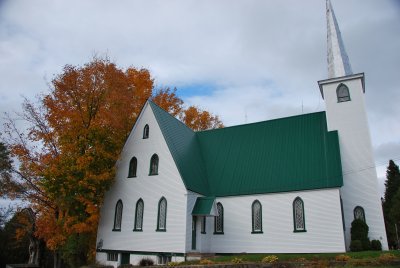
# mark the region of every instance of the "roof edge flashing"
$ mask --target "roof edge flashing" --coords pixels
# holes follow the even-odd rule
[[[362,85],[363,93],[365,93],[365,77],[364,72],[360,73],[339,77],[331,78],[318,81],[318,83],[320,90],[322,98],[324,99],[323,88],[323,86],[328,84],[337,83],[344,81],[349,80],[361,79]]]

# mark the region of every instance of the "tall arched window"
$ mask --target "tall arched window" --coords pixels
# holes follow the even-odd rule
[[[135,215],[135,222],[134,231],[142,231],[143,223],[143,217],[144,207],[144,203],[142,199],[139,199],[136,204]]]
[[[136,157],[132,157],[132,158],[129,165],[129,169],[128,176],[129,178],[134,177],[136,177],[137,165],[137,159]]]
[[[214,221],[214,234],[223,234],[224,232],[224,210],[222,204],[218,202],[217,204],[217,208],[218,216],[215,216]]]
[[[359,219],[365,222],[365,214],[364,209],[360,206],[356,206],[354,209],[354,219]]]
[[[159,159],[157,154],[153,154],[152,158],[151,156],[150,166],[150,170],[149,175],[157,175],[158,173],[158,171]]]
[[[349,90],[347,86],[343,84],[340,84],[337,88],[336,92],[337,94],[337,98],[338,102],[343,102],[350,101],[350,97]]]
[[[118,200],[117,205],[116,203],[115,211],[114,224],[113,231],[121,231],[122,217],[123,208],[123,204],[121,200]]]
[[[293,202],[293,210],[294,228],[294,232],[304,232],[306,231],[305,224],[304,205],[303,201],[300,197],[296,197],[294,201]]]
[[[252,205],[252,233],[262,233],[262,208],[261,203],[257,200],[255,200]]]
[[[166,231],[166,227],[167,211],[167,200],[163,197],[162,197],[159,202],[158,205],[158,212],[157,227],[157,231]]]
[[[143,139],[148,139],[149,137],[149,128],[148,124],[146,124],[143,130]]]

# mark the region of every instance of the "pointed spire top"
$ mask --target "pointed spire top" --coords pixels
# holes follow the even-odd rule
[[[344,45],[339,28],[332,6],[330,0],[326,0],[326,6],[327,28],[327,49],[328,71],[328,78],[332,78],[350,75],[353,74],[347,53],[346,53]]]

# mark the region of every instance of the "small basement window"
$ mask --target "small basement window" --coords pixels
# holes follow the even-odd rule
[[[111,252],[107,253],[107,261],[111,261],[116,262],[118,261],[118,253],[114,252]]]

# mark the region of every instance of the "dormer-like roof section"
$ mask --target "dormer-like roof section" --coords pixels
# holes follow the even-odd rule
[[[180,121],[149,100],[150,105],[165,139],[168,146],[185,185],[187,189],[205,195],[209,195],[209,188],[207,182],[207,176],[196,133]]]
[[[153,103],[149,102],[187,189],[208,196],[228,196],[271,193],[339,187],[343,185],[338,136],[337,131],[327,131],[326,117],[325,112],[321,112],[284,118],[237,126],[198,132],[194,132],[178,120]]]

